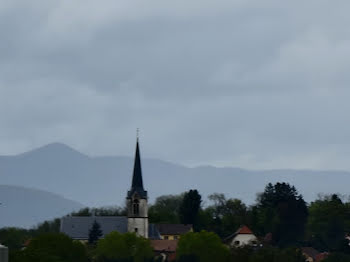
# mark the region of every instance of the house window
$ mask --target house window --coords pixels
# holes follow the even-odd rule
[[[178,238],[178,236],[174,236],[174,240],[177,240]]]
[[[167,240],[169,239],[169,236],[164,236],[164,239]]]
[[[139,215],[139,200],[137,199],[136,198],[133,202],[133,214],[135,215]]]
[[[235,240],[234,245],[238,246],[240,243],[240,241],[236,241]]]
[[[138,228],[135,228],[134,231],[136,233],[138,233]]]

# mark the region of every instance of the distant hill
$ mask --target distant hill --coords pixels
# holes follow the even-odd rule
[[[14,156],[0,156],[0,184],[16,185],[40,189],[55,193],[89,206],[116,205],[124,205],[126,193],[130,186],[133,166],[133,157],[89,157],[63,144],[55,143],[26,153]],[[165,194],[177,194],[192,188],[197,188],[204,197],[212,192],[221,192],[230,197],[240,198],[247,203],[252,203],[256,197],[256,193],[264,190],[265,185],[269,182],[283,181],[292,183],[305,197],[309,201],[315,199],[318,193],[336,193],[349,194],[350,173],[338,171],[286,170],[273,170],[255,171],[236,168],[220,168],[205,166],[190,168],[159,160],[142,158],[142,163],[145,189],[149,191],[150,200],[153,201],[157,196]]]
[[[60,217],[75,210],[79,210],[82,206],[80,203],[66,199],[58,195],[40,190],[31,189],[23,187],[0,185],[0,228],[13,226],[22,227],[29,227],[34,226],[41,222],[58,217]]]

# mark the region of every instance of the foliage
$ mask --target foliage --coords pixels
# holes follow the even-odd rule
[[[80,210],[76,212],[73,212],[69,215],[74,216],[125,216],[127,212],[125,207],[123,208],[116,206],[114,207],[110,207],[92,208],[88,208],[88,207],[81,209]]]
[[[148,211],[149,219],[150,223],[180,223],[179,214],[180,206],[183,200],[184,196],[183,194],[179,195],[167,195],[161,196],[156,199],[155,204],[149,207],[149,213]]]
[[[234,248],[231,249],[231,261],[238,262],[281,262],[279,261],[288,262],[305,262],[305,258],[302,254],[299,249],[295,248],[290,248],[282,249],[271,247],[266,247],[255,249],[251,247],[247,246],[246,247]]]
[[[13,262],[87,262],[88,260],[86,250],[84,245],[77,241],[74,241],[67,236],[63,234],[53,233],[46,233],[48,234],[43,234],[31,240],[30,243],[26,249],[18,253],[13,256]]]
[[[350,262],[350,255],[342,253],[336,253],[338,252],[330,254],[327,258],[322,261],[324,262]]]
[[[26,241],[41,234],[46,233],[58,233],[60,226],[60,219],[55,219],[51,221],[46,221],[40,224],[36,228],[30,229],[12,228],[4,228],[0,229],[0,243],[6,245],[11,250],[17,250],[22,248]]]
[[[37,235],[45,233],[59,233],[60,231],[60,221],[62,221],[58,218],[55,219],[50,221],[45,221],[37,226],[37,228],[33,230],[34,235]]]
[[[200,210],[202,199],[201,201],[201,196],[198,192],[197,190],[190,190],[184,194],[183,200],[180,206],[179,214],[181,223],[186,224],[192,224],[196,231],[197,227],[198,215]]]
[[[322,250],[336,250],[343,240],[345,236],[345,232],[349,232],[350,228],[350,213],[349,204],[344,204],[338,195],[334,194],[334,195],[321,198],[311,203],[309,208],[308,231],[309,238],[313,245]]]
[[[181,237],[178,243],[177,252],[177,257],[178,261],[187,261],[210,262],[214,261],[218,262],[222,262],[229,261],[229,249],[224,245],[222,243],[219,237],[215,233],[204,231],[196,233],[190,232],[186,234]]]
[[[88,240],[89,244],[95,244],[102,235],[103,235],[102,232],[100,224],[95,220],[92,226],[92,227],[89,231],[89,236]]]
[[[111,262],[128,261],[139,262],[150,261],[153,256],[153,250],[148,239],[136,236],[137,235],[133,233],[129,233],[121,234],[118,232],[111,232],[110,234],[106,235],[104,239],[100,239],[97,244],[96,254],[98,262]]]
[[[228,199],[222,194],[215,193],[209,196],[209,198],[214,204],[207,207],[204,211],[199,213],[199,221],[198,223],[200,228],[208,230],[213,231],[222,237],[226,237],[236,231],[239,226],[243,224],[247,224],[248,220],[248,213],[246,205],[242,201],[238,199]]]
[[[286,183],[277,183],[273,186],[270,182],[266,187],[264,192],[259,196],[257,205],[254,211],[256,215],[254,229],[263,235],[271,232],[275,243],[281,246],[286,246],[296,244],[303,239],[307,220],[308,212],[306,204],[301,195],[297,191],[294,186],[291,186]]]
[[[22,248],[25,241],[31,238],[31,233],[29,230],[16,228],[4,228],[0,229],[0,243],[5,245],[5,246],[9,247],[10,250],[14,250]]]

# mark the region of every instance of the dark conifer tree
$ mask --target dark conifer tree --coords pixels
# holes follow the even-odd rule
[[[186,192],[182,201],[179,212],[181,223],[186,224],[191,224],[193,225],[195,230],[196,230],[196,224],[201,205],[201,196],[198,192],[197,190],[191,190],[187,192]]]
[[[89,238],[88,240],[89,244],[95,244],[98,240],[103,234],[99,223],[95,220],[93,224],[91,229],[89,231]]]

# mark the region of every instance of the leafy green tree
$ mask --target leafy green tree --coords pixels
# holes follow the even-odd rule
[[[45,233],[59,233],[60,231],[60,219],[58,218],[55,219],[50,221],[45,221],[37,226],[37,228],[33,230],[34,235],[39,235]]]
[[[126,209],[126,207],[122,208],[117,206],[113,206],[111,207],[91,208],[86,207],[76,212],[72,212],[71,215],[74,216],[119,216],[125,216],[127,212]]]
[[[183,200],[184,196],[183,194],[179,195],[167,195],[161,196],[157,198],[154,205],[150,206],[148,214],[150,223],[180,223],[179,212],[181,204]]]
[[[239,261],[260,262],[276,262],[280,261],[287,262],[305,262],[305,257],[304,257],[299,249],[291,247],[291,248],[282,249],[271,247],[265,247],[252,252],[251,253],[248,260],[232,260],[235,261]]]
[[[344,240],[345,234],[350,228],[350,210],[348,205],[343,203],[339,196],[335,194],[324,197],[312,202],[309,208],[308,231],[309,238],[313,246],[321,250],[336,250],[343,240]]]
[[[252,256],[255,251],[252,246],[246,245],[248,246],[245,246],[237,248],[232,248],[230,249],[231,257],[231,261],[235,262],[248,261],[250,260]]]
[[[307,206],[302,196],[297,191],[294,186],[291,186],[286,183],[277,183],[273,186],[270,182],[266,187],[264,192],[259,196],[257,205],[254,211],[256,216],[255,220],[256,222],[254,229],[262,235],[272,232],[273,240],[280,246],[285,246],[298,243],[299,241],[303,240],[308,214]]]
[[[136,234],[132,233],[128,233],[122,234],[115,231],[105,236],[105,239],[100,239],[97,243],[96,254],[98,262],[117,262],[124,261],[137,262],[141,262],[150,261],[153,257],[153,250],[148,239],[136,236]]]
[[[348,254],[341,253],[335,252],[336,253],[332,253],[325,259],[321,261],[323,262],[350,262],[350,255]]]
[[[180,219],[181,223],[186,224],[193,224],[195,231],[197,228],[197,220],[201,205],[201,196],[198,192],[197,190],[190,190],[184,194],[184,197],[180,207],[179,214],[180,212]]]
[[[92,216],[92,211],[91,213],[90,208],[86,207],[87,208],[83,208],[79,210],[76,212],[72,212],[71,215],[74,216]]]
[[[14,256],[14,261],[29,262],[87,262],[88,260],[86,249],[84,245],[77,241],[74,241],[67,236],[63,234],[53,233],[46,233],[48,234],[43,234],[35,238],[31,239],[30,243],[26,249],[22,252],[18,253]]]
[[[95,244],[102,235],[103,235],[100,224],[95,220],[92,226],[92,227],[89,231],[89,236],[88,240],[89,244]]]
[[[29,230],[16,228],[4,228],[0,229],[0,243],[5,245],[11,250],[21,249],[26,240],[30,239],[32,236],[31,232]]]
[[[242,201],[238,199],[228,199],[222,194],[215,193],[209,196],[209,200],[211,200],[214,204],[206,208],[204,212],[200,212],[199,216],[200,218],[199,223],[202,229],[207,229],[213,231],[219,235],[219,236],[224,237],[229,235],[236,231],[239,226],[243,224],[247,224],[248,220],[248,213],[246,205]],[[203,225],[203,220],[205,219],[209,222],[207,225]],[[204,217],[204,214],[209,217],[209,219]]]
[[[219,237],[215,233],[204,231],[196,233],[192,232],[186,234],[181,237],[178,243],[177,252],[177,257],[178,261],[187,261],[210,262],[214,261],[219,262],[224,262],[229,261],[230,256],[229,249],[224,245],[222,243]]]

